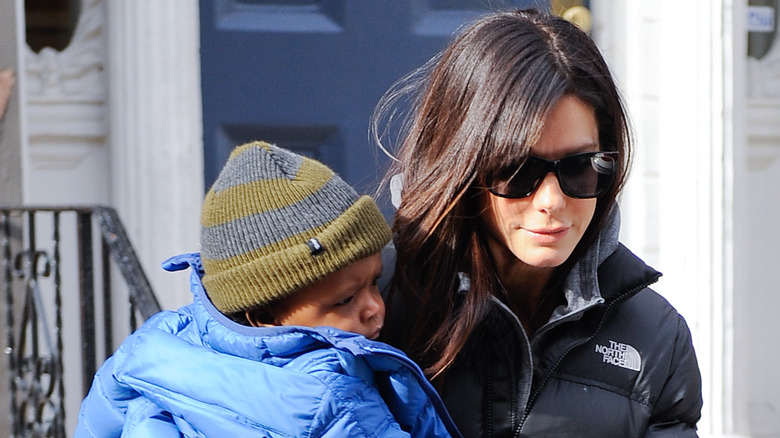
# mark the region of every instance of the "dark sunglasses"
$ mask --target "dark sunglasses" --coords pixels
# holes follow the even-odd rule
[[[531,195],[539,186],[548,173],[553,172],[556,176],[560,187],[563,193],[572,198],[596,198],[607,192],[611,185],[618,167],[616,162],[618,155],[617,151],[603,152],[599,151],[580,153],[552,161],[530,155],[519,168],[510,168],[498,173],[490,182],[489,191],[494,195],[506,198],[523,198]]]

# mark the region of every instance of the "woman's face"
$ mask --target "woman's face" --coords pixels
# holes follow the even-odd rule
[[[548,173],[535,191],[525,198],[513,199],[498,197],[485,190],[485,207],[481,216],[482,222],[487,229],[491,251],[499,263],[505,266],[516,262],[512,257],[531,267],[550,268],[561,265],[571,254],[585,232],[595,212],[598,199],[577,199],[569,197],[562,192],[554,173]],[[549,160],[554,160],[578,153],[599,150],[599,135],[594,109],[575,96],[564,96],[553,108],[545,123],[539,142],[531,148],[531,154]]]

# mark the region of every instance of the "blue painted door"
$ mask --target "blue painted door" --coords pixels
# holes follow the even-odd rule
[[[378,100],[391,84],[441,50],[459,25],[496,6],[550,5],[548,1],[452,0],[200,0],[201,46],[206,188],[210,186],[235,145],[254,139],[266,140],[321,160],[330,166],[361,192],[373,191],[386,165],[386,158],[368,139],[369,119]]]

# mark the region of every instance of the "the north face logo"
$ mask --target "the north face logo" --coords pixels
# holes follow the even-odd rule
[[[603,355],[603,362],[631,370],[635,371],[639,371],[641,367],[641,358],[638,351],[630,345],[609,340],[609,346],[596,344],[595,352]]]

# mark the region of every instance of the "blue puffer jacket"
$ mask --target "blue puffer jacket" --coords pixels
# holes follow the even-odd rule
[[[82,404],[75,437],[300,437],[436,437],[459,436],[440,399],[417,366],[401,352],[387,345],[332,328],[280,327],[256,328],[243,326],[230,320],[215,309],[206,296],[200,280],[202,272],[199,254],[185,254],[166,261],[163,266],[170,271],[192,267],[191,289],[195,296],[193,303],[174,312],[166,311],[155,315],[125,341],[97,372],[90,391]]]

